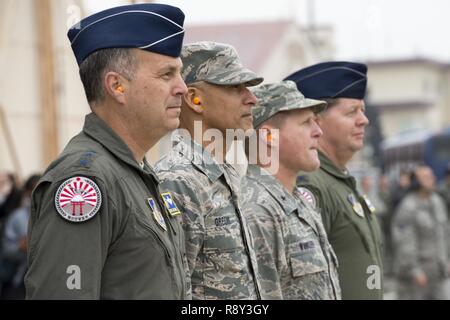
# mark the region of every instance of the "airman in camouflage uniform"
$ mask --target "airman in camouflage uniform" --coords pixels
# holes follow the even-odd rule
[[[449,264],[448,255],[447,229],[448,225],[446,208],[444,203],[439,195],[433,191],[434,187],[434,176],[430,168],[425,166],[421,166],[415,169],[416,180],[413,189],[401,202],[396,212],[393,224],[393,238],[396,251],[395,267],[398,279],[398,295],[400,299],[449,299],[443,286],[445,279],[448,275]]]
[[[255,128],[261,128],[261,131],[274,129],[274,124],[278,122],[280,134],[279,147],[280,152],[278,172],[273,175],[257,165],[249,164],[248,169],[245,196],[245,215],[249,217],[258,263],[258,268],[265,293],[273,299],[341,299],[337,267],[337,259],[329,243],[319,214],[312,209],[303,198],[299,190],[294,189],[298,170],[310,170],[318,167],[317,150],[307,150],[316,143],[321,132],[314,120],[315,114],[326,106],[325,102],[309,99],[305,99],[291,80],[278,83],[263,85],[253,90],[258,99],[258,105],[253,110]],[[291,186],[284,186],[281,181],[289,180],[284,173],[293,167],[290,176]],[[281,114],[286,117],[280,126],[280,121],[270,122],[273,117]],[[293,146],[301,156],[297,157],[291,153]],[[295,145],[289,142],[290,137],[298,141]],[[277,145],[275,136],[270,141]]]
[[[186,236],[186,248],[192,286],[193,299],[254,299],[265,298],[259,294],[259,284],[255,275],[256,261],[246,219],[242,213],[241,200],[241,177],[231,165],[223,161],[225,157],[210,153],[206,148],[209,144],[200,137],[195,137],[193,126],[194,120],[202,120],[202,129],[217,129],[225,136],[225,129],[252,129],[251,108],[256,104],[256,98],[246,87],[260,83],[263,79],[243,67],[234,48],[228,45],[211,42],[201,42],[185,45],[182,52],[183,69],[182,74],[188,86],[188,92],[184,97],[181,116],[181,127],[188,130],[180,130],[173,140],[175,145],[168,155],[159,161],[155,167],[162,182],[162,188],[171,193],[176,203],[182,211],[182,220]]]

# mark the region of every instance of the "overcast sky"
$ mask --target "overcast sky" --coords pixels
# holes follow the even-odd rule
[[[156,2],[175,5],[181,8],[186,14],[185,24],[195,24],[271,20],[292,18],[303,26],[313,22],[318,25],[323,24],[334,26],[335,35],[336,59],[356,59],[361,60],[386,59],[408,57],[427,57],[450,63],[450,40],[448,36],[450,29],[450,0],[444,0],[303,0],[221,0],[168,0]],[[127,2],[122,0],[109,0],[107,1],[86,1],[88,11],[95,12],[119,4]]]

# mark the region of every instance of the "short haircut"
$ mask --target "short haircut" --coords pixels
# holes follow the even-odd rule
[[[327,98],[323,99],[320,99],[326,102],[327,104],[327,108],[326,108],[322,111],[325,111],[332,107],[338,103],[338,99],[340,98]]]
[[[97,51],[91,54],[80,64],[79,71],[80,77],[83,84],[86,96],[89,103],[96,102],[103,100],[104,98],[103,77],[107,72],[112,71],[117,72],[129,80],[133,80],[137,65],[137,59],[133,54],[132,49],[126,48],[110,48]]]
[[[289,115],[289,111],[291,111],[292,110],[288,110],[286,111],[282,111],[277,113],[268,119],[263,122],[254,129],[259,129],[264,125],[269,125],[277,129],[281,129]]]

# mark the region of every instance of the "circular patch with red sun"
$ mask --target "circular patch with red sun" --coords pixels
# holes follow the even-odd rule
[[[55,205],[58,212],[64,219],[73,222],[84,222],[94,217],[100,208],[102,200],[101,192],[97,185],[90,179],[82,176],[77,176],[66,180],[60,185],[55,195]]]

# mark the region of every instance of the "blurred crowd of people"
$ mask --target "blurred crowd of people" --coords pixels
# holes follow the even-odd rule
[[[450,271],[450,229],[449,225],[450,201],[450,165],[443,180],[438,182],[430,167],[420,164],[409,170],[401,170],[397,179],[389,179],[387,175],[378,175],[376,186],[372,175],[361,176],[360,183],[362,191],[371,196],[372,201],[377,210],[377,215],[383,235],[383,253],[385,277],[394,281],[393,290],[397,299],[450,299],[446,282]]]
[[[23,280],[26,269],[27,236],[27,232],[30,209],[30,200],[32,191],[40,178],[40,174],[31,174],[23,183],[19,183],[18,179],[13,173],[5,171],[0,171],[0,295],[1,299],[23,299],[25,296],[25,290]]]

